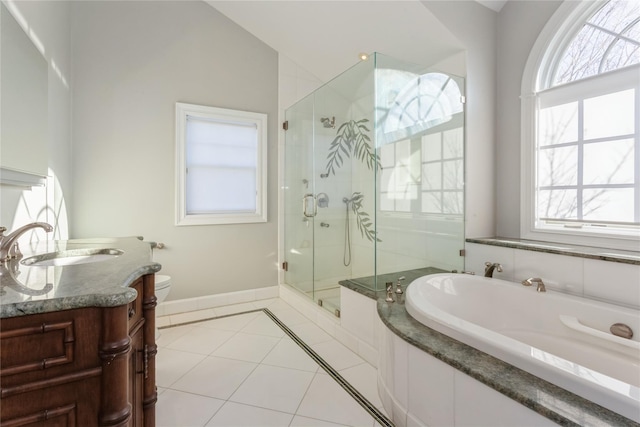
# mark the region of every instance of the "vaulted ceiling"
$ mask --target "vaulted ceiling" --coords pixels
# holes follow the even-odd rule
[[[283,55],[288,57],[323,81],[328,81],[357,62],[359,53],[379,52],[398,59],[423,65],[429,65],[463,50],[462,45],[420,0],[393,0],[381,1],[361,0],[339,1],[317,0],[275,1],[230,1],[206,0],[209,4]],[[495,10],[499,10],[505,0],[488,0],[479,2]]]

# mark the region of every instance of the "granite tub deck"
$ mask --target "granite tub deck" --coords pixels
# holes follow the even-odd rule
[[[381,298],[384,299],[386,295],[385,283],[392,282],[394,291],[395,291],[397,280],[401,277],[406,277],[401,283],[404,290],[413,280],[426,275],[441,273],[446,273],[447,271],[432,267],[423,267],[425,268],[414,269],[377,275],[377,279],[379,290],[375,291],[376,280],[376,276],[369,276],[344,280],[338,282],[339,284],[373,299]]]
[[[83,249],[110,248],[122,250],[122,254],[112,259],[91,263],[63,266],[25,266],[18,260],[12,260],[0,266],[0,318],[6,318],[88,307],[114,307],[127,304],[136,299],[137,293],[130,285],[142,275],[155,273],[161,269],[160,264],[151,261],[151,245],[135,237],[127,238],[107,238],[81,239],[62,241],[44,241],[32,247],[22,247],[23,260],[35,255],[47,253]]]
[[[405,341],[525,406],[562,426],[609,426],[613,427],[640,426],[640,424],[596,404],[474,348],[458,341],[419,323],[408,314],[405,307],[405,294],[398,295],[394,293],[395,303],[384,302],[385,291],[372,292],[348,281],[344,286],[352,290],[377,300],[377,311],[382,321],[388,328]],[[404,291],[411,281],[407,280],[401,285]]]
[[[606,249],[584,246],[527,240],[495,237],[497,238],[467,238],[465,242],[487,245],[553,254],[622,263],[633,265],[640,265],[640,252],[636,251]]]

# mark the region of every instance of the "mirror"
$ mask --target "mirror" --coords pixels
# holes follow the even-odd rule
[[[46,60],[4,4],[0,5],[0,166],[2,170],[0,182],[14,184],[23,181],[28,182],[31,174],[41,178],[47,175],[48,93],[48,65]]]

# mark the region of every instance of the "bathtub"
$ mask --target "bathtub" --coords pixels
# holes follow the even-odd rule
[[[460,274],[437,274],[418,278],[409,285],[406,294],[406,308],[408,313],[420,323],[456,339],[635,421],[640,421],[640,311],[551,291],[537,293],[535,286],[529,287],[503,280]],[[625,323],[635,332],[632,339],[620,338],[608,332],[613,323]]]

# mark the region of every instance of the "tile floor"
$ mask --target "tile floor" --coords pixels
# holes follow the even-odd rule
[[[162,329],[158,341],[158,353],[156,361],[158,391],[159,395],[156,411],[156,425],[180,427],[199,426],[379,426],[372,416],[367,412],[262,311],[230,316]],[[376,369],[329,335],[281,299],[262,301],[261,305],[269,310],[383,413],[382,404],[377,394]],[[237,310],[247,310],[247,306],[242,304]]]

